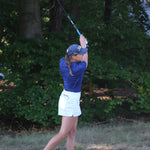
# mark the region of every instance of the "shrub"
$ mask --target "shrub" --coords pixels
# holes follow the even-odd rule
[[[62,87],[62,81],[59,70],[59,60],[64,54],[64,43],[58,41],[58,45],[56,41],[47,41],[39,42],[32,40],[27,41],[25,40],[20,40],[15,42],[11,45],[7,47],[7,51],[8,52],[4,53],[5,57],[5,63],[7,64],[7,68],[13,72],[7,75],[8,83],[13,81],[16,87],[13,90],[5,91],[5,88],[0,95],[1,102],[0,103],[0,110],[1,108],[0,114],[12,114],[19,117],[23,117],[28,120],[32,120],[33,122],[37,122],[41,124],[47,125],[51,123],[58,124],[59,120],[57,116],[57,104]]]

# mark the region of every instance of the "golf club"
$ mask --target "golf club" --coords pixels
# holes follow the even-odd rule
[[[80,37],[81,35],[81,33],[80,32],[70,17],[62,5],[59,0],[57,0],[58,3],[65,13],[68,19],[69,19],[73,26],[76,30]]]
[[[62,5],[59,0],[57,0],[58,3],[65,13],[68,19],[69,19],[73,26],[76,30],[79,36],[81,36],[81,33],[80,32],[70,17]],[[86,39],[86,47],[88,47],[88,43]]]

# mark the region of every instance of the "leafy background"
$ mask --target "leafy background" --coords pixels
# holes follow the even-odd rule
[[[89,63],[88,70],[90,71],[90,75],[84,77],[83,84],[91,83],[93,88],[107,88],[111,89],[116,88],[134,88],[137,92],[137,96],[133,99],[123,99],[115,98],[111,94],[112,100],[110,101],[102,101],[93,95],[91,100],[91,96],[85,95],[83,90],[81,99],[83,99],[81,105],[83,114],[80,119],[83,121],[100,121],[119,116],[130,117],[134,115],[145,114],[149,114],[150,110],[150,81],[149,68],[150,64],[149,60],[150,54],[150,46],[149,37],[146,33],[145,25],[149,30],[148,17],[143,8],[140,1],[131,0],[123,1],[112,0],[111,16],[107,24],[104,20],[105,1],[93,1],[87,0],[86,2],[77,0],[78,1],[64,1],[63,5],[68,12],[72,12],[72,8],[76,3],[80,8],[80,12],[79,16],[71,16],[72,19],[81,32],[87,37],[89,44]],[[12,81],[16,87],[12,90],[6,90],[4,86],[0,95],[0,116],[3,117],[14,119],[26,120],[46,126],[60,124],[60,119],[57,115],[57,105],[60,94],[63,88],[63,82],[59,70],[59,59],[65,55],[65,51],[70,44],[75,43],[79,43],[79,38],[75,30],[64,14],[62,22],[63,23],[62,30],[58,32],[49,31],[49,23],[50,17],[48,5],[50,1],[46,0],[40,0],[40,8],[43,39],[39,41],[35,39],[28,39],[19,36],[18,30],[19,26],[19,6],[18,1],[2,0],[0,3],[1,4],[0,15],[0,25],[3,29],[1,44],[0,63],[0,72],[4,73],[8,84]]]

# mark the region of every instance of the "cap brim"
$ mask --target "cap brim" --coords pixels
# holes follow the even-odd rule
[[[88,49],[86,48],[81,48],[79,53],[77,54],[83,54],[87,53]]]

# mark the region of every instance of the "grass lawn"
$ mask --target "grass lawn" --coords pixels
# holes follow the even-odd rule
[[[79,124],[78,129],[77,135],[76,139],[75,150],[150,150],[150,122],[136,121],[111,121],[111,122],[103,124],[102,123],[98,124],[85,124],[83,125]],[[0,135],[0,150],[42,150],[45,145],[46,145],[50,138],[58,132],[58,128],[54,131],[37,131],[27,132],[27,131],[20,133],[13,133],[4,135]],[[65,141],[64,141],[54,150],[65,150]]]

